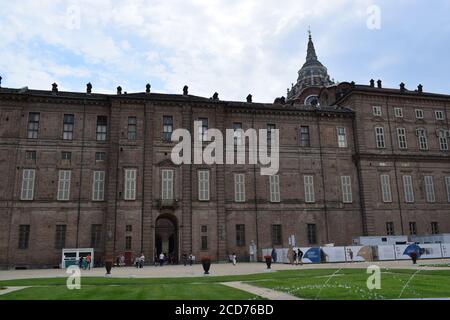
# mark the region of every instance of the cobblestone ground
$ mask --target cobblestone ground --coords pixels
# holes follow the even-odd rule
[[[450,270],[450,268],[444,268],[428,267],[425,265],[435,265],[450,264],[450,259],[445,260],[420,260],[417,265],[413,265],[411,261],[394,261],[354,263],[334,263],[314,265],[310,265],[294,266],[282,264],[276,264],[272,265],[272,271],[314,269],[364,268],[366,268],[371,265],[377,265],[382,268],[413,269]],[[133,278],[159,278],[166,277],[170,278],[177,277],[197,277],[203,275],[203,270],[201,265],[187,266],[178,265],[176,266],[166,266],[160,267],[146,266],[142,269],[138,269],[131,267],[113,268],[112,273],[112,277]],[[244,275],[262,273],[267,272],[265,263],[240,263],[235,266],[231,264],[212,264],[210,272],[211,276]],[[0,280],[24,279],[33,278],[46,278],[67,277],[66,270],[60,269],[49,269],[39,270],[16,270],[0,271]],[[89,271],[82,271],[82,276],[101,277],[105,275],[105,268],[96,268]]]

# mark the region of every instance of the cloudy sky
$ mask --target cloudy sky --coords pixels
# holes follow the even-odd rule
[[[94,92],[113,93],[119,84],[127,92],[143,92],[147,83],[151,83],[153,92],[181,93],[184,85],[189,85],[191,94],[209,97],[216,91],[226,100],[243,100],[251,92],[255,101],[270,102],[276,97],[285,95],[287,87],[297,79],[297,72],[306,57],[307,31],[310,25],[319,58],[328,68],[331,77],[338,81],[352,81],[365,84],[372,78],[383,80],[385,86],[396,87],[402,81],[412,90],[421,82],[427,91],[450,93],[450,21],[450,0],[416,0],[276,0],[148,0],[121,1],[105,0],[22,0],[18,1],[0,0],[0,73],[3,87],[28,87],[38,89],[50,89],[53,82],[58,82],[60,90],[84,91],[86,82],[92,82]]]

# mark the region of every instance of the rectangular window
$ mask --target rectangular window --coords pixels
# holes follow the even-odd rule
[[[244,202],[246,201],[245,190],[245,174],[236,174],[234,175],[235,193],[235,202]]]
[[[338,129],[337,127],[338,144],[339,148],[347,148],[346,130],[345,128],[339,127]]]
[[[63,140],[73,140],[74,120],[74,115],[72,114],[65,114],[63,120]]]
[[[67,225],[57,225],[56,227],[55,244],[55,248],[57,249],[61,249],[65,248],[66,236]]]
[[[416,133],[418,137],[419,147],[420,150],[428,150],[428,141],[427,134],[425,129],[417,129]]]
[[[300,129],[300,146],[302,147],[306,147],[306,148],[310,147],[310,133],[309,126],[301,126]]]
[[[245,236],[245,225],[241,224],[237,224],[239,225],[236,225],[236,246],[239,247],[243,247],[246,245]]]
[[[29,244],[30,230],[30,225],[20,225],[19,228],[19,240],[18,245],[19,249],[28,249]]]
[[[198,184],[199,200],[202,201],[209,201],[210,199],[210,172],[207,170],[201,170],[199,171],[198,172]]]
[[[207,133],[209,124],[207,123],[209,122],[207,118],[199,118],[198,121],[201,122],[201,126],[199,128],[199,141],[207,141]]]
[[[382,127],[376,127],[375,130],[376,138],[376,142],[377,148],[385,148],[385,143],[384,128]]]
[[[125,179],[124,188],[125,186],[124,195],[125,193],[124,199],[127,200],[136,200],[136,190],[137,170],[135,169],[126,169],[125,172]]]
[[[407,143],[406,129],[404,128],[397,128],[397,132],[399,149],[405,150],[408,148]]]
[[[402,108],[394,108],[395,117],[399,118],[403,118],[403,113]]]
[[[91,226],[91,248],[97,248],[101,247],[102,239],[102,225],[95,224]]]
[[[135,141],[137,138],[137,118],[135,117],[128,117],[128,140],[133,141]]]
[[[441,121],[445,120],[444,112],[442,111],[435,111],[435,114],[436,120]]]
[[[373,106],[372,111],[373,111],[373,115],[376,116],[382,116],[382,111],[381,106]]]
[[[403,176],[404,193],[405,197],[405,202],[408,203],[413,203],[414,201],[414,194],[412,178],[411,176]]]
[[[37,139],[38,137],[39,127],[40,117],[40,113],[29,113],[28,124],[27,131],[27,135],[28,139]]]
[[[380,177],[381,183],[382,199],[384,203],[388,203],[392,202],[391,186],[390,181],[390,176],[388,175],[381,175]]]
[[[106,153],[102,152],[96,152],[95,155],[95,160],[98,162],[105,161],[106,157]]]
[[[133,228],[132,225],[126,225],[126,232],[132,232]]]
[[[445,177],[445,181],[447,194],[447,200],[450,204],[450,176],[446,176],[448,177]]]
[[[233,123],[234,135],[234,145],[236,146],[240,146],[244,144],[243,137],[242,127],[242,123]]]
[[[314,203],[315,201],[314,182],[314,177],[312,176],[304,176],[304,184],[305,202],[308,203]]]
[[[31,161],[31,162],[35,163],[37,158],[36,153],[36,151],[26,151],[25,157],[27,161]]]
[[[409,226],[410,235],[417,235],[417,226],[416,222],[411,222],[410,221]]]
[[[61,159],[64,161],[71,161],[71,157],[72,153],[70,152],[62,152],[61,155]]]
[[[277,224],[278,225],[272,225],[272,245],[282,245],[282,226]]]
[[[280,201],[280,182],[279,175],[274,175],[269,177],[270,191],[270,202],[275,203],[281,202]]]
[[[272,143],[272,130],[276,130],[276,125],[274,124],[267,124],[267,144],[269,147]]]
[[[387,222],[386,225],[386,231],[388,236],[394,236],[395,234],[394,223],[392,222]]]
[[[436,235],[440,233],[439,230],[439,226],[438,222],[432,222],[431,225],[431,231],[433,235]]]
[[[208,236],[204,235],[202,236],[201,237],[201,250],[204,251],[208,250]]]
[[[173,130],[173,117],[171,116],[163,116],[163,141],[167,142],[171,142]]]
[[[97,141],[106,141],[107,137],[107,125],[108,125],[106,116],[97,116],[97,124],[96,137]]]
[[[22,182],[21,193],[21,200],[29,201],[33,200],[34,196],[35,175],[35,170],[33,169],[24,169],[23,172]]]
[[[342,199],[343,203],[352,203],[353,201],[352,196],[352,192],[351,177],[349,176],[343,176],[341,177],[341,181]]]
[[[442,130],[437,130],[439,146],[441,151],[447,151],[449,150],[448,143],[448,136],[450,131]]]
[[[317,234],[316,225],[314,224],[308,224],[307,227],[307,229],[308,243],[311,245],[317,244]]]
[[[126,236],[125,246],[125,250],[132,250],[132,237],[130,236]]]
[[[174,170],[162,170],[162,200],[173,200],[174,197],[173,194]]]
[[[424,177],[426,196],[427,202],[432,203],[436,202],[435,194],[434,181],[433,176],[426,176]]]
[[[416,109],[415,111],[416,119],[424,119],[424,114],[422,109]]]
[[[94,171],[93,174],[92,200],[95,201],[104,201],[104,197],[105,177],[105,172],[103,171]]]
[[[59,172],[58,191],[57,196],[57,200],[62,201],[68,201],[70,197],[70,191],[71,175],[71,171],[69,170],[60,170]]]

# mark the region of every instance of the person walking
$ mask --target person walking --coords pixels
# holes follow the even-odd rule
[[[189,262],[190,266],[192,266],[194,259],[194,257],[192,253],[189,255]]]
[[[296,265],[298,264],[297,255],[297,251],[295,250],[293,250],[293,266],[294,264]]]
[[[187,266],[187,262],[188,258],[186,253],[184,253],[183,256],[183,263],[185,267]]]
[[[289,264],[293,265],[293,249],[290,247],[288,250],[287,255],[289,262]]]
[[[78,265],[80,269],[82,269],[83,263],[83,258],[81,255],[79,258]]]
[[[235,253],[233,253],[232,256],[232,262],[235,267],[237,264],[237,257]]]
[[[303,253],[300,248],[298,248],[297,253],[297,259],[300,265],[304,264],[303,263],[302,261],[303,255]]]

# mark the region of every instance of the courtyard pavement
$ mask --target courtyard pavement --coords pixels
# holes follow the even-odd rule
[[[450,267],[446,268],[426,267],[426,265],[446,264],[450,264],[450,259],[441,260],[419,260],[417,265],[413,265],[411,261],[407,260],[403,261],[386,261],[351,263],[305,264],[301,266],[295,266],[284,264],[272,264],[272,271],[295,270],[315,269],[366,268],[372,265],[377,265],[382,268],[399,269],[450,270]],[[152,266],[146,266],[142,269],[138,269],[134,267],[127,267],[113,268],[111,272],[113,277],[122,278],[165,278],[188,277],[196,277],[203,276],[203,269],[201,265],[197,264],[192,266],[183,266],[183,265],[156,267]],[[226,263],[216,264],[213,263],[210,271],[210,276],[245,275],[263,273],[267,272],[265,263],[239,263],[235,266]],[[36,269],[34,270],[14,270],[0,271],[0,280],[26,279],[35,278],[47,278],[68,277],[65,269]],[[105,268],[96,268],[91,270],[82,272],[82,277],[105,277]]]

